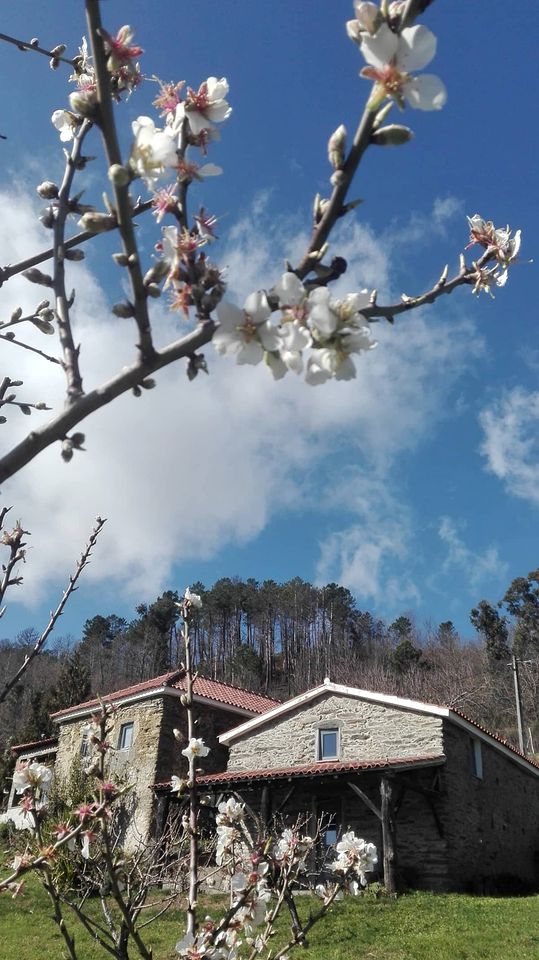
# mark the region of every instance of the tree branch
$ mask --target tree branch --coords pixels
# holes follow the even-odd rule
[[[13,677],[6,682],[0,693],[0,704],[4,701],[12,689],[27,669],[32,661],[40,652],[61,615],[70,596],[77,588],[77,582],[83,570],[90,560],[91,552],[106,521],[98,517],[88,542],[79,560],[74,574],[69,577],[69,584],[64,592],[56,610],[52,612],[47,626],[35,644],[31,652],[26,655],[23,662]]]
[[[125,392],[137,386],[151,374],[181,358],[192,356],[201,347],[210,342],[217,324],[211,319],[179,340],[173,342],[162,350],[154,352],[152,357],[143,362],[138,361],[123,370],[109,381],[81,397],[73,404],[42,427],[32,431],[27,437],[0,460],[0,484],[16,473],[39,453],[56,441],[65,439],[67,432],[81,422],[89,415],[107,404]]]
[[[134,300],[133,305],[134,317],[139,331],[140,341],[138,345],[143,362],[149,360],[156,350],[153,345],[147,300],[147,292],[143,279],[132,219],[132,211],[129,190],[129,183],[121,186],[113,183],[116,206],[116,215],[124,251],[128,259],[127,267],[130,277]],[[102,134],[109,167],[117,164],[121,166],[122,162],[114,118],[109,76],[102,36],[102,27],[98,0],[86,0],[86,11],[94,62],[97,85],[98,103],[98,124]]]

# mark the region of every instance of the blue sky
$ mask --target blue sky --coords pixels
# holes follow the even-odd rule
[[[539,498],[537,264],[518,264],[494,301],[463,290],[391,328],[376,330],[379,349],[359,359],[357,381],[312,388],[291,377],[275,385],[264,370],[240,368],[208,351],[211,375],[188,385],[179,366],[161,375],[156,390],[139,402],[128,396],[85,423],[88,451],[66,467],[53,449],[3,487],[2,495],[33,533],[23,588],[12,592],[0,634],[10,636],[29,624],[40,626],[57,597],[97,513],[109,520],[87,576],[57,631],[78,636],[85,619],[99,612],[132,616],[136,602],[152,600],[160,590],[228,576],[343,582],[357,596],[358,606],[388,620],[409,611],[420,624],[450,619],[469,637],[468,610],[483,597],[497,601],[512,578],[535,568]],[[353,7],[345,0],[274,0],[266,4],[162,1],[158,14],[140,0],[103,5],[106,26],[113,32],[127,20],[144,49],[143,72],[196,86],[209,75],[228,77],[233,113],[209,159],[224,167],[224,176],[204,182],[197,198],[221,219],[213,259],[228,270],[230,300],[278,280],[284,256],[297,256],[307,235],[313,195],[328,192],[327,137],[341,121],[353,131],[370,85],[357,76],[363,60],[344,32]],[[440,113],[405,112],[416,137],[406,148],[369,150],[352,192],[366,201],[333,238],[332,251],[350,261],[340,292],[377,286],[386,301],[429,288],[446,262],[454,269],[467,240],[466,215],[476,213],[524,231],[522,259],[537,259],[537,5],[528,0],[509,12],[506,4],[436,1],[422,19],[438,36],[438,55],[428,69],[444,78],[449,100]],[[0,72],[3,94],[0,190],[2,264],[47,245],[48,237],[36,220],[35,183],[61,175],[62,153],[49,115],[67,104],[67,73],[50,71],[45,59],[3,45]],[[134,337],[126,322],[111,319],[108,310],[121,293],[117,271],[96,245],[72,279],[80,290],[76,320],[82,341],[85,383],[92,385],[131,359]],[[85,28],[79,2],[40,5],[23,0],[3,12],[1,31],[50,46],[63,40],[73,54]],[[49,370],[9,355],[9,374],[19,374],[35,400],[61,396]],[[127,149],[132,118],[149,112],[156,87],[149,82],[116,112]],[[1,290],[6,313],[35,294],[19,279]],[[159,336],[174,335],[176,321],[158,304],[154,312]],[[159,231],[149,220],[140,231],[142,252],[149,259]],[[81,183],[94,198],[104,189],[97,164]],[[12,443],[28,428],[27,419],[12,417],[5,434]]]

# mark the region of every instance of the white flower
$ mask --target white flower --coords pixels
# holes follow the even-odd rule
[[[37,788],[42,788],[48,786],[52,779],[52,770],[48,767],[35,761],[26,766],[22,765],[15,770],[13,777],[13,783],[17,793],[22,793],[30,787]]]
[[[234,798],[230,797],[225,801],[221,801],[218,806],[218,813],[216,819],[216,823],[219,825],[229,825],[227,824],[238,822],[243,820],[245,815],[244,804],[238,802]]]
[[[182,793],[186,786],[186,780],[175,775],[171,775],[171,792],[175,792]]]
[[[214,123],[221,123],[230,116],[232,110],[225,98],[229,90],[229,86],[226,78],[209,77],[206,81],[201,84],[198,91],[188,88],[186,101],[176,107],[175,115],[172,121],[172,126],[175,131],[179,131],[184,118],[187,117],[192,134],[196,137],[207,129],[211,129]]]
[[[182,750],[181,752],[183,756],[190,760],[199,757],[206,757],[210,751],[202,739],[191,738],[187,747]]]
[[[303,284],[294,272],[289,271],[283,274],[281,278],[271,291],[275,297],[279,300],[279,304],[283,309],[299,305],[305,300],[307,293]]]
[[[61,142],[67,142],[73,139],[76,129],[81,121],[70,111],[58,109],[54,111],[51,117],[52,123],[59,132]]]
[[[312,337],[309,329],[298,321],[294,320],[283,324],[279,331],[279,351],[280,357],[286,368],[298,374],[302,372],[303,366],[303,360],[302,351],[312,345]]]
[[[235,356],[238,364],[257,364],[263,359],[264,351],[273,351],[278,349],[279,343],[278,331],[269,321],[271,310],[264,292],[258,291],[249,295],[245,301],[243,310],[232,304],[222,301],[217,308],[217,312],[220,325],[213,338],[213,343],[217,352],[223,355]]]
[[[184,601],[197,609],[202,609],[202,600],[200,595],[194,593],[187,587],[184,594]]]
[[[163,130],[156,128],[153,119],[141,115],[132,124],[132,128],[135,139],[131,149],[130,164],[135,173],[143,178],[149,187],[169,168],[177,166],[176,139],[173,133],[168,127]]]
[[[420,70],[432,60],[436,51],[436,38],[432,32],[422,25],[407,27],[399,34],[394,33],[384,21],[373,37],[366,32],[361,39],[361,51],[368,65],[361,70],[361,75],[375,81],[375,87],[368,104],[371,109],[376,109],[386,97],[392,97],[402,109],[406,100],[414,108],[426,111],[443,108],[447,98],[446,88],[438,77],[431,75],[416,77],[410,76],[410,71]]]

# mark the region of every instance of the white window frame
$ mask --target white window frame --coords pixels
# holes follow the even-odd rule
[[[130,749],[134,740],[134,722],[132,721],[121,723],[118,740],[118,750],[125,751]],[[129,734],[129,742],[125,742],[128,732]]]
[[[483,779],[483,766],[482,747],[481,740],[476,737],[472,737],[470,742],[471,748],[472,773],[475,778],[481,780]]]
[[[317,731],[317,761],[322,762],[336,760],[340,760],[340,730],[338,726],[328,726],[326,727],[319,727]],[[331,734],[335,735],[335,754],[330,756],[324,754],[323,742],[325,734]]]

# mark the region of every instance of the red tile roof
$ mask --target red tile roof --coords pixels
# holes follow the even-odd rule
[[[34,748],[37,750],[48,749],[52,752],[58,745],[58,737],[53,737],[51,738],[44,738],[40,740],[14,745],[10,748],[13,754],[20,754],[18,753],[29,751]]]
[[[279,705],[280,701],[268,697],[245,689],[217,681],[201,676],[197,676],[193,685],[194,694],[208,699],[215,700],[228,705],[250,711],[254,713],[261,714]],[[185,678],[183,677],[173,684],[175,688],[184,690],[186,686]]]
[[[445,755],[428,755],[419,757],[389,758],[383,758],[371,760],[347,761],[333,761],[315,762],[311,764],[274,768],[255,769],[246,771],[233,771],[197,776],[197,784],[201,786],[223,785],[254,780],[264,780],[293,779],[305,777],[320,777],[342,773],[365,772],[375,770],[439,765],[445,762]],[[158,788],[163,789],[170,786],[170,781],[154,784]]]
[[[524,754],[509,741],[471,718],[461,711],[453,707],[448,707],[450,714],[454,714],[464,720],[468,723],[500,744],[507,749],[533,766],[539,769],[539,763],[528,755]]]
[[[197,676],[192,687],[195,695],[211,701],[244,710],[252,714],[260,714],[278,705],[280,701],[241,688],[204,677]],[[176,670],[160,676],[105,695],[102,699],[107,702],[114,702],[135,697],[141,694],[166,687],[182,690],[186,690],[185,672],[181,670]],[[100,700],[96,698],[52,713],[53,718],[57,719],[99,708]]]

